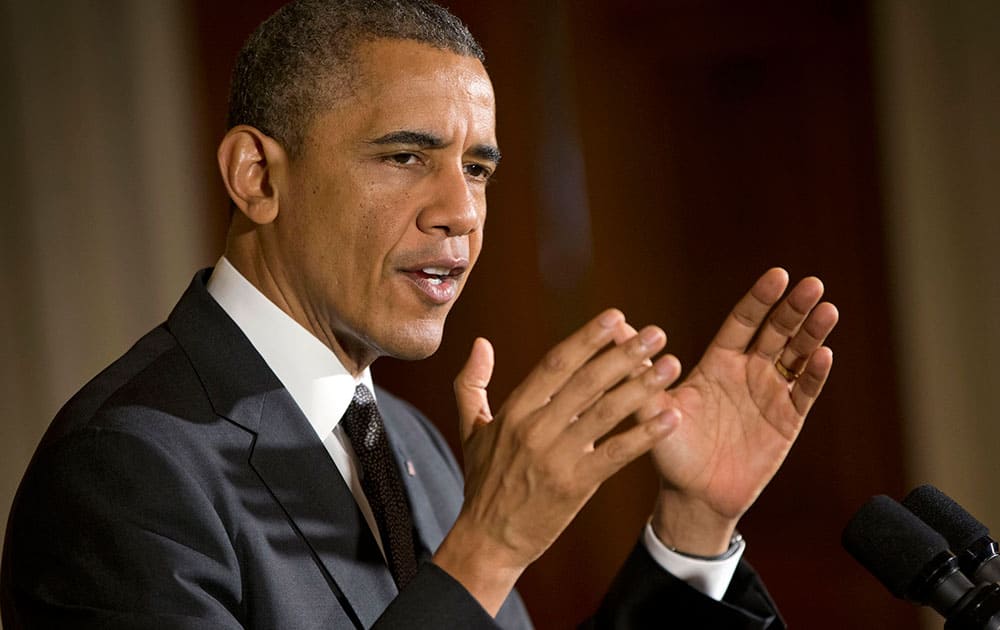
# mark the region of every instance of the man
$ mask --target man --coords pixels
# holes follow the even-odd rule
[[[250,37],[234,72],[229,130],[217,151],[222,177],[235,207],[223,257],[213,271],[199,273],[168,319],[71,399],[43,439],[16,498],[4,550],[2,593],[4,627],[149,628],[530,627],[528,616],[513,587],[523,570],[547,549],[602,482],[636,457],[651,451],[662,486],[648,526],[590,625],[782,628],[770,600],[741,556],[736,523],[780,466],[829,372],[833,356],[822,344],[838,318],[816,279],[803,280],[779,303],[788,281],[783,270],[770,270],[738,304],[685,382],[668,391],[680,370],[656,327],[635,331],[615,309],[602,313],[548,353],[495,414],[486,397],[494,356],[487,340],[477,340],[455,385],[465,456],[464,479],[438,433],[415,410],[372,385],[368,367],[381,355],[420,359],[438,349],[444,322],[480,252],[486,208],[485,185],[498,164],[493,92],[478,45],[456,18],[423,0],[303,0],[282,8]],[[630,415],[635,425],[605,437]]]

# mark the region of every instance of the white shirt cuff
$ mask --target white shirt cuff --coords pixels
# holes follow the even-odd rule
[[[651,525],[647,523],[643,537],[643,544],[654,560],[665,570],[714,600],[720,601],[728,588],[737,567],[745,550],[746,544],[742,539],[738,541],[736,550],[727,558],[720,560],[704,560],[686,556],[670,549],[660,541],[653,531]]]

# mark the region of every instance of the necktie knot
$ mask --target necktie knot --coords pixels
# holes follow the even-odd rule
[[[361,383],[356,389],[351,404],[345,414],[343,421],[345,429],[356,451],[368,451],[378,449],[380,441],[384,439],[384,427],[373,396],[369,389]]]

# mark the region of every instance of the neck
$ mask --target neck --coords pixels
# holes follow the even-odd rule
[[[280,273],[273,270],[279,266],[269,264],[253,234],[234,235],[231,228],[225,252],[226,258],[241,275],[274,304],[330,349],[349,373],[357,379],[374,361],[379,356],[372,348],[360,343],[353,343],[337,335],[329,324],[307,309]],[[247,247],[247,241],[252,241],[254,245]]]

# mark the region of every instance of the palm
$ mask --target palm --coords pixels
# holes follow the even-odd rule
[[[663,441],[653,451],[653,460],[663,480],[669,485],[706,498],[716,512],[732,517],[742,514],[774,474],[794,442],[803,420],[791,404],[786,383],[769,362],[760,357],[710,351],[680,386],[664,394],[669,404],[681,410],[683,421],[671,438]]]
[[[657,404],[679,408],[683,419],[677,430],[653,449],[653,460],[665,488],[696,498],[724,518],[739,518],[749,507],[777,471],[799,433],[807,412],[830,371],[830,351],[816,352],[836,322],[836,311],[831,304],[816,306],[823,289],[815,278],[800,283],[780,306],[771,309],[785,287],[784,275],[772,271],[764,275],[736,308],[695,368],[679,386],[662,394]],[[791,385],[775,368],[774,363],[784,356],[794,370],[802,370],[801,378]]]

